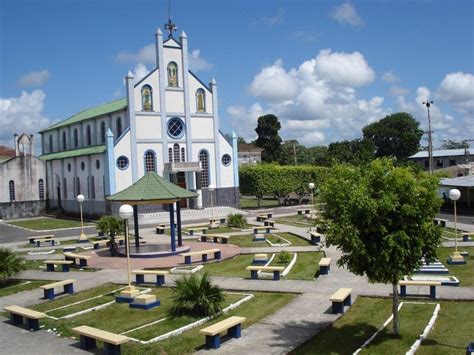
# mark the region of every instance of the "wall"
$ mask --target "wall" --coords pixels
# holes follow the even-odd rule
[[[0,219],[12,219],[30,217],[34,217],[44,213],[45,207],[45,200],[40,201],[26,201],[7,203],[0,203]]]

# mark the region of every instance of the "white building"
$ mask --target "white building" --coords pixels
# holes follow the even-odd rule
[[[470,153],[469,149],[455,149],[433,150],[433,170],[444,171],[455,177],[473,174],[472,163],[474,160],[474,155]],[[429,156],[427,151],[420,151],[415,154],[407,158],[412,160],[422,167],[427,171],[429,168]]]
[[[217,85],[214,78],[208,86],[189,70],[187,35],[182,31],[178,42],[172,35],[173,28],[168,27],[169,35],[165,41],[159,28],[156,34],[156,67],[143,78],[137,81],[130,73],[125,77],[127,97],[80,112],[63,121],[42,130],[43,158],[46,162],[48,199],[50,207],[60,208],[71,213],[78,212],[78,207],[75,198],[80,192],[85,196],[84,211],[90,215],[99,215],[111,211],[112,206],[106,204],[104,197],[124,189],[134,183],[148,171],[155,171],[159,174],[190,190],[195,190],[201,195],[197,199],[188,201],[182,207],[198,208],[209,206],[209,186],[215,186],[213,205],[239,206],[238,174],[237,153],[237,137],[234,132],[232,142],[228,142],[220,130],[218,111]]]

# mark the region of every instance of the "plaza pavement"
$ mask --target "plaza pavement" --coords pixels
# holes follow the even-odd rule
[[[353,288],[353,301],[358,295],[371,296],[390,296],[392,285],[370,284],[365,277],[357,276],[342,268],[338,268],[335,263],[341,254],[335,247],[323,248],[327,256],[332,258],[331,271],[329,275],[321,275],[315,281],[283,280],[276,282],[268,280],[254,280],[231,277],[214,277],[215,282],[224,289],[246,291],[294,292],[299,294],[291,303],[256,324],[244,329],[242,338],[226,341],[218,351],[222,353],[271,354],[281,354],[286,353],[313,336],[341,315],[330,314],[331,303],[329,299],[330,295],[343,286]],[[12,345],[21,343],[20,349],[36,349],[35,354],[62,354],[80,350],[70,346],[72,340],[56,338],[42,330],[31,336],[25,336],[30,333],[17,327],[13,327],[4,322],[0,322],[0,340],[8,336],[8,341],[0,341],[0,353],[11,353]],[[75,288],[79,291],[95,287],[107,282],[127,283],[126,273],[111,269],[104,269],[96,272],[70,271],[66,277],[78,279]],[[43,302],[41,290],[32,290],[0,298],[0,307],[14,304],[25,306]],[[438,288],[437,295],[439,299],[474,300],[474,287],[455,287],[443,286]],[[64,279],[64,274],[30,270],[23,273],[22,277],[26,279],[44,279],[59,280]],[[285,225],[275,225],[278,230],[294,233],[309,239],[308,229]],[[312,251],[319,250],[318,246],[290,247],[280,249],[299,251]],[[276,252],[276,248],[242,248],[244,252]],[[424,295],[428,293],[425,287],[411,287],[408,292],[415,295]],[[171,286],[177,275],[169,275],[166,286]],[[215,352],[214,350],[201,350],[200,353]],[[36,347],[37,342],[46,343]],[[462,223],[459,228],[467,229]],[[457,245],[468,245],[462,242]]]

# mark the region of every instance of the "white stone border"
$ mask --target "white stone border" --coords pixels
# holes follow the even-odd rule
[[[284,240],[286,243],[287,244],[281,243],[276,243],[274,244],[270,242],[266,237],[265,240],[265,241],[273,247],[280,247],[291,246],[292,244],[291,242],[280,236],[274,233],[270,233],[270,234],[279,238],[280,239]]]
[[[422,341],[426,338],[433,327],[436,321],[440,309],[440,305],[439,302],[436,306],[432,316],[430,320],[425,328],[423,332],[411,347],[409,351],[405,353],[407,354],[405,355],[414,355],[420,346]]]
[[[41,255],[45,255],[54,254],[56,251],[56,249],[50,249],[52,250],[44,251],[31,251],[31,250],[26,253],[29,255],[34,256]]]
[[[291,270],[295,264],[297,260],[297,253],[295,252],[292,260],[287,266],[281,274],[282,277],[286,276]]]
[[[144,341],[129,337],[133,341],[138,342],[141,344],[148,344],[163,340],[173,336],[179,335],[186,331],[197,327],[205,323],[214,317],[207,317],[182,327],[159,336],[146,341]],[[254,294],[230,293],[227,294],[232,294],[245,295],[245,297],[235,303],[229,305],[229,306],[222,310],[221,314],[225,314],[241,305],[242,304],[254,298]]]
[[[170,273],[173,274],[193,274],[197,272],[203,268],[205,266],[203,265],[198,265],[191,269],[188,266],[185,270],[184,268],[186,268],[181,266],[173,267],[171,270],[170,268]]]

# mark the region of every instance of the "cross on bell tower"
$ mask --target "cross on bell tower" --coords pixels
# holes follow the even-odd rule
[[[168,23],[165,23],[165,30],[168,31],[168,38],[172,38],[173,36],[173,31],[175,31],[177,30],[177,26],[172,22],[171,17],[171,0],[169,0],[168,7],[169,5],[169,16]]]

